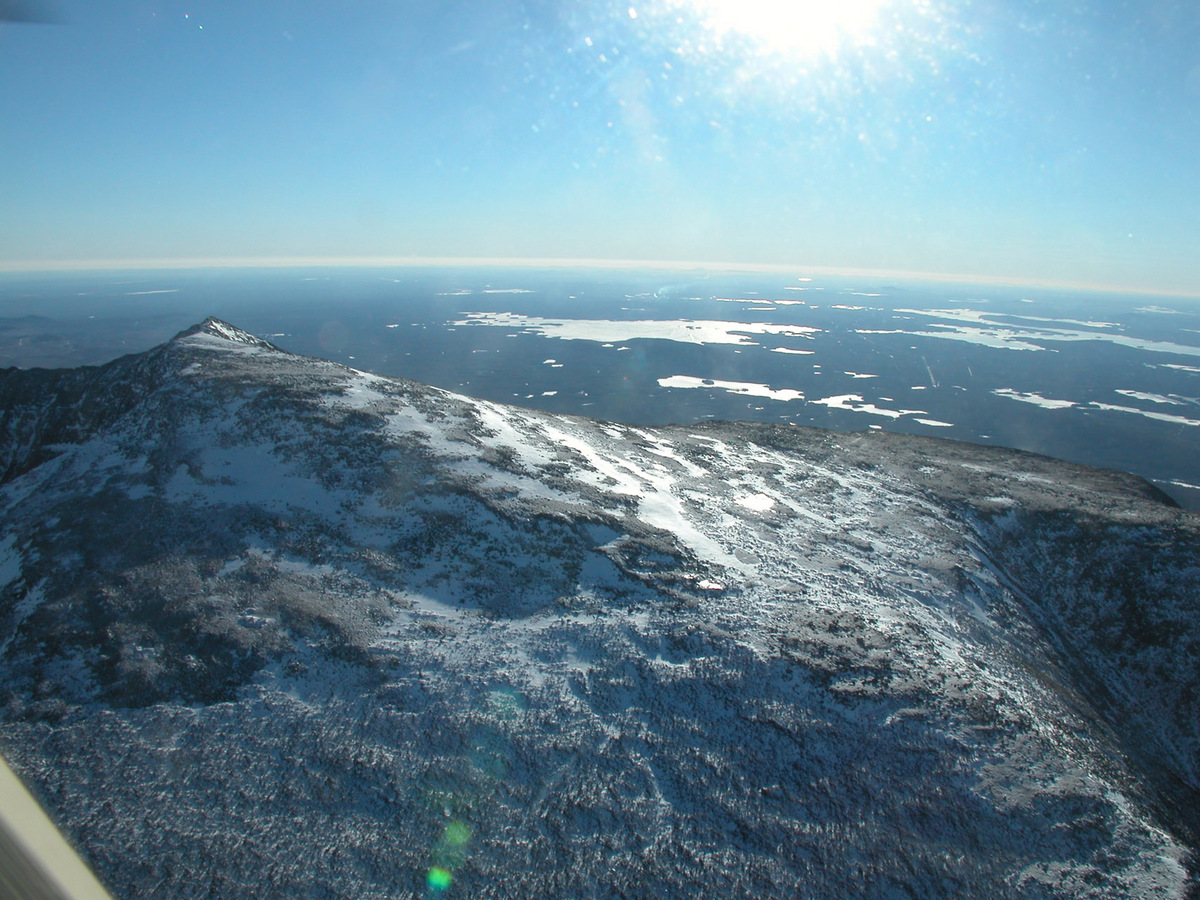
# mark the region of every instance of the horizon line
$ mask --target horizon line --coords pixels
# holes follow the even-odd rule
[[[971,285],[984,285],[1196,298],[1200,298],[1200,291],[1143,287],[1121,284],[1104,284],[1065,279],[991,275],[882,268],[796,264],[633,259],[534,257],[379,256],[360,257],[338,256],[297,256],[293,257],[203,257],[0,261],[0,274],[47,274],[59,272],[183,270],[188,269],[319,268],[418,268],[485,267],[551,269],[653,270],[762,273],[877,278]]]

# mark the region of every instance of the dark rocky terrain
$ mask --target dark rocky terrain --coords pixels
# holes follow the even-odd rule
[[[1197,521],[1138,478],[1022,453],[908,436],[731,423],[641,429],[493,404],[292,354],[212,319],[159,348],[96,368],[0,372],[0,746],[118,896],[481,897],[800,896],[811,897],[1182,897],[1196,895],[1200,822],[1200,557]]]

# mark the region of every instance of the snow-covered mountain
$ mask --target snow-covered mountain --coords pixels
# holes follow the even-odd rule
[[[292,354],[212,319],[154,350],[93,369],[0,372],[0,746],[119,897],[1181,897],[1196,893],[1200,822],[1200,583],[1198,521],[1136,478],[1010,451],[912,437],[731,423],[645,429],[501,406]]]

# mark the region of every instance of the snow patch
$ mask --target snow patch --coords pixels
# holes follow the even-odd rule
[[[758,493],[759,494],[746,495],[735,497],[735,503],[748,509],[758,512],[764,512],[769,510],[775,506],[775,499],[766,494]]]

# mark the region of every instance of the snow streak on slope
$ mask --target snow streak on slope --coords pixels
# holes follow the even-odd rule
[[[1143,499],[1134,480],[1032,457],[915,438],[729,424],[645,430],[507,407],[285,354],[222,323],[209,323],[145,358],[161,384],[104,425],[4,486],[3,601],[5,705],[0,739],[120,894],[418,896],[447,883],[462,896],[1184,896],[1190,882],[1186,804],[1172,808],[1165,786],[1197,796],[1195,716],[1167,722],[1164,709],[1193,710],[1194,665],[1156,683],[1149,673],[1198,633],[1184,613],[1200,569],[1171,535],[1195,535],[1193,520]],[[1089,620],[1090,599],[1106,610],[1121,594],[1071,593],[1108,553],[1106,527],[1160,550],[1143,635],[1116,640],[1111,622]],[[1138,569],[1135,555],[1111,565],[1112,584]],[[1142,735],[1139,750],[1124,743],[1115,721]]]

